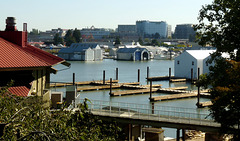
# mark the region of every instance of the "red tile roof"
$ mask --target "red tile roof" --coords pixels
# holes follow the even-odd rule
[[[30,90],[30,89],[25,86],[14,86],[16,87],[12,87],[8,88],[8,91],[13,94],[19,96],[25,97],[29,95],[28,94]]]
[[[45,67],[54,65],[60,63],[64,61],[64,59],[58,57],[46,52],[39,49],[35,47],[29,45],[26,47],[22,47],[18,45],[12,43],[0,37],[0,68],[17,68],[36,67]]]

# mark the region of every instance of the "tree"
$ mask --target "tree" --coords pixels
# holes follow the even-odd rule
[[[1,89],[0,96],[0,122],[5,124],[3,135],[0,140],[61,140],[77,140],[82,141],[89,140],[102,140],[106,141],[111,140],[117,140],[121,137],[120,130],[115,121],[110,123],[99,120],[98,117],[93,116],[88,110],[87,99],[82,103],[78,105],[78,110],[74,111],[71,109],[67,110],[63,108],[59,110],[50,111],[50,107],[44,107],[42,97],[30,97],[24,98],[13,95],[7,91],[8,86]]]
[[[80,30],[79,29],[78,31],[76,27],[75,30],[73,32],[73,36],[75,39],[77,43],[78,43],[82,42]]]
[[[121,43],[120,39],[121,38],[117,37],[115,39],[115,44],[113,45],[120,45]]]
[[[68,30],[65,36],[65,38],[66,46],[70,46],[72,43],[76,43],[76,41],[74,37],[73,38],[73,34],[72,30]]]
[[[139,37],[138,41],[140,45],[143,45],[143,41],[141,37]]]
[[[159,39],[160,38],[160,34],[157,32],[153,35],[154,39]]]
[[[63,44],[64,44],[64,41],[62,37],[60,37],[59,33],[56,33],[53,40],[54,40],[54,45]]]
[[[151,45],[156,46],[160,46],[160,43],[156,40],[158,39],[153,39],[151,43]]]
[[[207,78],[200,81],[205,81],[209,85],[211,85],[210,93],[211,95],[211,100],[213,104],[210,108],[210,112],[212,116],[215,120],[221,124],[222,133],[230,133],[234,135],[234,140],[239,140],[240,138],[240,84],[240,30],[240,0],[214,0],[212,4],[207,5],[203,6],[201,10],[198,18],[199,24],[194,27],[197,32],[197,40],[200,45],[204,46],[208,44],[213,46],[217,48],[216,52],[214,53],[208,63],[214,62],[214,66],[210,68],[210,72],[207,76]],[[229,57],[225,58],[222,55],[224,52],[229,53]]]

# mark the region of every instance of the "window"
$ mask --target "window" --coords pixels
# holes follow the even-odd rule
[[[208,66],[208,62],[206,62],[206,66]]]
[[[177,61],[177,65],[178,64],[181,62]]]
[[[194,61],[192,61],[192,65],[194,65]]]

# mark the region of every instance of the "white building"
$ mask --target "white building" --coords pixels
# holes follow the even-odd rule
[[[122,60],[135,61],[148,60],[150,59],[150,55],[149,51],[146,50],[148,49],[142,48],[121,48],[117,50],[117,58],[118,60]]]
[[[103,53],[99,45],[95,43],[74,43],[68,48],[63,48],[58,52],[58,56],[65,59],[66,60],[86,61],[95,61],[102,60],[103,58]]]
[[[189,79],[191,79],[191,69],[193,69],[193,79],[197,79],[198,73],[198,67],[200,70],[200,75],[203,74],[210,72],[209,71],[209,66],[213,64],[207,64],[207,60],[210,59],[210,54],[216,51],[214,50],[187,50],[182,53],[182,54],[175,58],[174,65],[174,76],[177,77],[181,77]]]

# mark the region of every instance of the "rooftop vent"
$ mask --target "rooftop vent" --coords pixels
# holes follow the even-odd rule
[[[16,21],[15,17],[7,17],[6,22],[6,27],[5,31],[17,31],[17,29],[15,25],[16,25]]]

